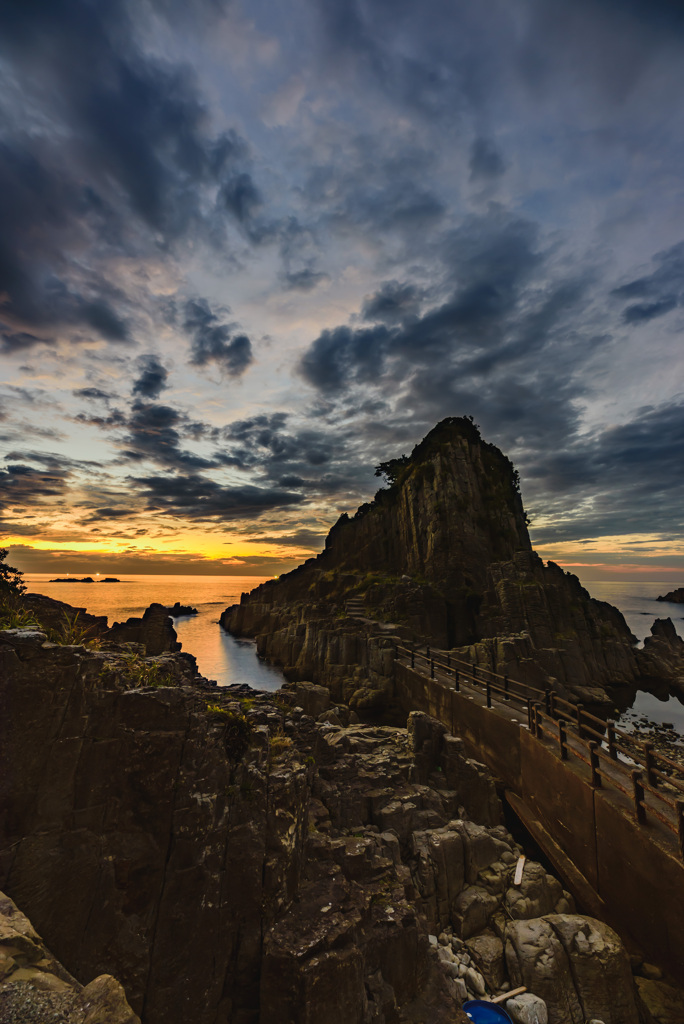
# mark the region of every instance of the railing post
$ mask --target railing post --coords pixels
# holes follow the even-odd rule
[[[636,821],[641,824],[646,824],[646,813],[644,805],[645,794],[642,782],[641,772],[635,769],[631,771],[631,776],[633,787],[633,796]]]
[[[432,679],[436,678],[435,677],[434,658],[433,660],[431,657],[430,662],[430,678]]]
[[[454,688],[458,693],[460,690],[460,685],[459,674],[458,669],[454,669]]]
[[[426,660],[430,660],[430,647],[431,646],[427,645],[426,652]]]
[[[533,706],[532,702],[528,699],[527,707],[528,717],[528,729],[532,735],[534,734],[533,725]]]
[[[508,692],[509,694],[509,678],[508,674],[504,674],[504,699],[507,700],[509,699]]]
[[[551,717],[551,690],[547,687],[545,690],[545,707],[547,715]]]
[[[565,723],[563,719],[558,719],[558,737],[560,754],[561,760],[567,760],[568,756],[567,745],[567,736],[565,727]]]
[[[591,784],[593,788],[601,788],[602,782],[599,770],[599,756],[597,752],[597,743],[594,739],[588,742],[589,751],[589,755],[591,771]]]
[[[551,717],[555,719],[557,717],[556,702],[556,695],[555,691],[551,690],[550,693],[550,697],[549,712]]]
[[[411,648],[411,669],[415,668],[415,649],[413,645]]]
[[[576,720],[578,735],[583,739],[583,735],[582,722],[581,717],[583,709],[583,704],[579,703],[576,706]]]
[[[491,684],[488,679],[486,682],[486,704],[487,708],[492,708],[491,689]]]
[[[649,786],[657,789],[658,781],[654,771],[653,744],[647,741],[643,743],[645,759],[646,778]]]
[[[534,714],[533,718],[534,724],[534,733],[537,739],[542,739],[541,720],[541,702],[535,702],[534,707]]]
[[[676,806],[678,829],[678,833],[680,855],[684,861],[684,800],[678,799],[676,802]]]
[[[615,729],[613,720],[607,720],[607,739],[609,756],[614,760],[618,760],[618,752],[615,745]]]

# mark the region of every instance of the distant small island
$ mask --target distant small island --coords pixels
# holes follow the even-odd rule
[[[673,603],[684,603],[684,586],[670,592],[663,596],[658,596],[655,600]]]
[[[64,578],[56,578],[49,581],[51,583],[92,583],[96,582],[103,583],[120,583],[120,579],[107,577],[96,581],[91,577],[80,578],[70,577]]]

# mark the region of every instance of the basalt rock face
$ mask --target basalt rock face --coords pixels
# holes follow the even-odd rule
[[[37,631],[0,631],[0,737],[3,820],[0,830],[0,885],[31,918],[62,963],[81,981],[106,972],[121,979],[131,1004],[147,1024],[270,1024],[274,1019],[321,1024],[365,1024],[417,1019],[460,1020],[448,979],[429,958],[424,924],[411,901],[410,873],[402,867],[395,833],[382,837],[379,822],[404,822],[401,831],[443,824],[463,802],[488,819],[499,811],[492,783],[484,780],[469,793],[468,779],[483,772],[462,759],[460,784],[455,761],[450,770],[455,789],[442,793],[410,781],[414,759],[404,729],[365,735],[317,724],[292,706],[294,698],[250,694],[249,702],[188,677],[188,663],[176,654],[136,660],[135,673],[149,663],[163,667],[165,685],[132,689],[130,650],[95,650],[51,644]],[[320,835],[309,813],[322,819]]]
[[[500,821],[501,810],[492,779],[439,723],[420,713],[411,714],[407,728],[333,724],[325,717],[344,709],[325,708],[317,721],[295,703],[300,690],[313,711],[326,704],[325,693],[303,686],[273,696],[242,688],[210,689],[187,675],[187,664],[171,654],[141,661],[163,662],[172,685],[130,689],[130,654],[48,644],[40,633],[0,631],[2,802],[8,813],[0,826],[0,885],[31,919],[64,967],[82,982],[103,973],[120,978],[131,1006],[146,1024],[274,1024],[379,1024],[467,1022],[459,1006],[469,996],[505,992],[520,974],[536,978],[510,925],[548,916],[571,936],[560,951],[550,941],[540,985],[552,976],[556,957],[561,986],[544,992],[551,1014],[577,996],[588,1013],[617,1024],[606,1012],[613,992],[622,985],[621,1024],[633,1021],[634,989],[616,936],[598,972],[587,959],[572,961],[573,977],[562,976],[572,935],[601,928],[574,917],[571,898],[541,864],[527,862],[520,886],[512,880],[520,849]]]
[[[379,711],[391,705],[392,691],[385,653],[388,633],[454,651],[466,659],[540,687],[549,685],[580,700],[606,702],[606,689],[637,687],[640,675],[634,639],[619,610],[591,598],[578,579],[552,563],[544,564],[531,548],[516,475],[510,462],[498,449],[482,440],[476,427],[468,419],[448,419],[438,425],[399,468],[395,482],[351,518],[344,514],[328,535],[324,552],[287,575],[261,585],[222,615],[221,624],[232,633],[256,636],[259,654],[283,666],[289,678],[307,678],[330,685],[337,696],[363,711]]]

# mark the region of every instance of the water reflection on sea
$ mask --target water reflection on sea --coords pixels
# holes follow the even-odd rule
[[[669,583],[639,580],[623,582],[583,581],[585,587],[594,598],[615,605],[623,614],[628,626],[641,644],[650,633],[651,626],[656,618],[671,618],[678,634],[684,638],[684,605],[657,601],[658,597],[684,584],[683,579],[678,582]],[[684,735],[684,704],[676,697],[661,699],[654,695],[643,691],[638,693],[632,706],[617,722],[622,728],[630,729],[637,718],[643,716],[656,722],[672,724],[679,733]]]

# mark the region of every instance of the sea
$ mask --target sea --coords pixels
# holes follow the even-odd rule
[[[255,643],[251,640],[234,638],[218,625],[219,616],[226,607],[239,602],[242,592],[250,591],[270,577],[244,576],[128,575],[119,577],[119,583],[53,583],[49,574],[25,573],[24,579],[28,589],[85,609],[91,614],[107,615],[110,625],[141,614],[153,601],[170,606],[177,602],[197,608],[198,614],[174,619],[174,626],[184,650],[194,655],[201,673],[221,685],[245,683],[257,689],[275,691],[283,684],[284,678],[279,670],[258,658]],[[655,618],[671,618],[680,636],[684,637],[684,605],[658,602],[656,597],[683,584],[641,580],[614,582],[582,580],[592,597],[613,604],[622,612],[631,631],[642,644]],[[640,692],[630,710],[624,713],[618,724],[628,729],[638,717],[644,716],[659,723],[669,723],[684,736],[684,704],[674,697],[662,700],[651,694]]]
[[[228,606],[239,603],[242,592],[250,591],[270,577],[243,576],[157,575],[120,575],[118,583],[100,583],[94,574],[94,583],[55,583],[49,581],[54,577],[48,574],[24,573],[24,581],[28,590],[57,599],[96,615],[106,615],[110,626],[115,622],[121,622],[132,616],[140,616],[151,603],[157,602],[170,607],[177,602],[197,609],[198,614],[174,619],[174,626],[183,649],[196,657],[199,671],[207,678],[216,680],[218,684],[245,683],[257,689],[273,691],[279,689],[285,679],[280,671],[257,657],[255,641],[234,638],[218,624],[219,616]]]

